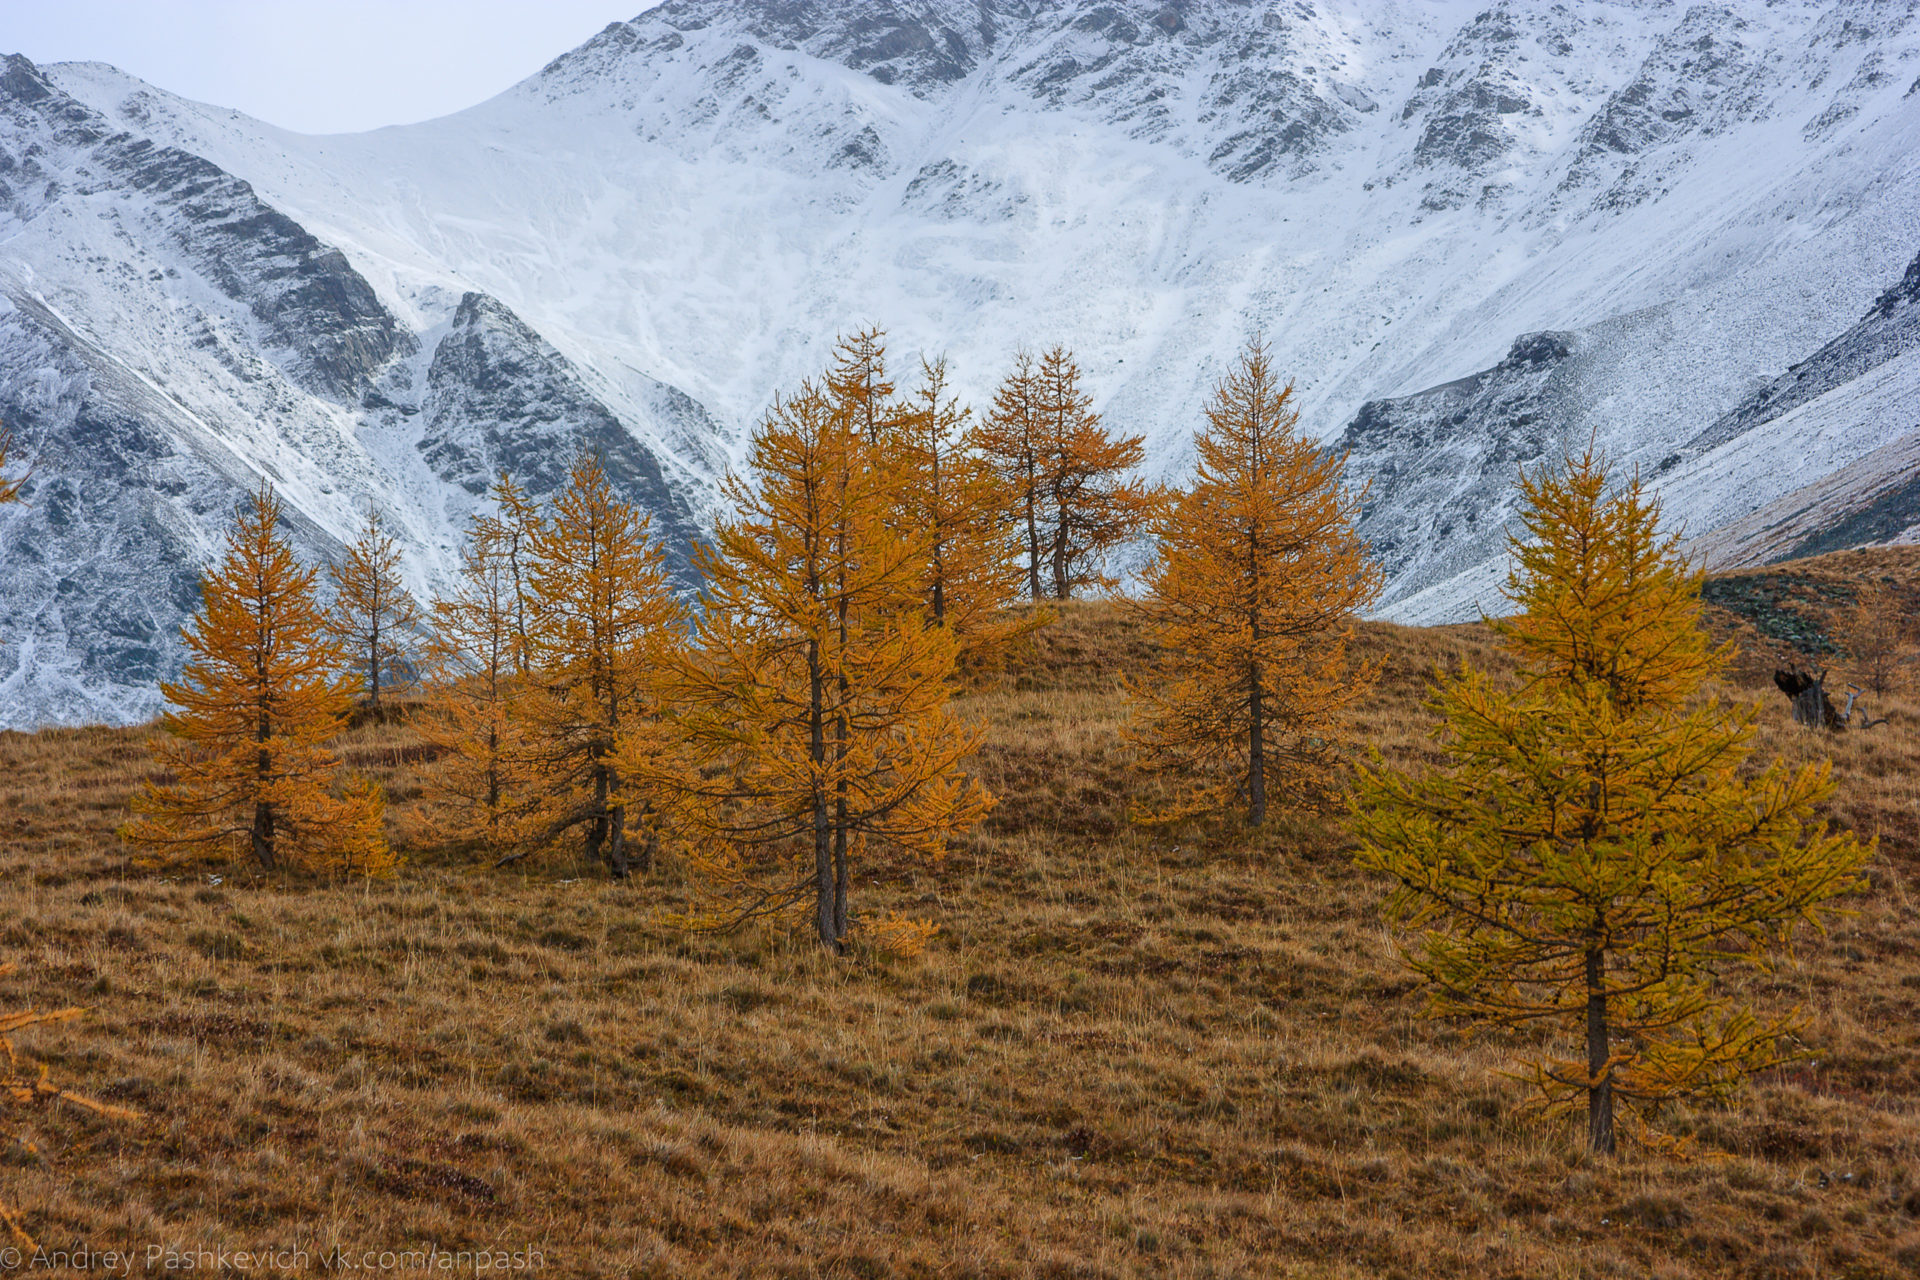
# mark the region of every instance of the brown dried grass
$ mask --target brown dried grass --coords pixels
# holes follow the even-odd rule
[[[92,730],[0,735],[0,953],[27,963],[0,983],[0,1008],[93,1004],[93,1018],[40,1031],[33,1049],[64,1080],[150,1114],[135,1126],[53,1108],[31,1114],[39,1158],[0,1165],[0,1192],[46,1244],[388,1248],[538,1247],[555,1274],[841,1276],[1898,1276],[1920,1259],[1920,1067],[1914,1053],[1920,997],[1911,883],[1920,858],[1915,704],[1882,729],[1829,739],[1792,730],[1777,692],[1734,678],[1729,691],[1764,700],[1763,753],[1836,757],[1836,819],[1883,836],[1870,891],[1836,929],[1738,986],[1768,1005],[1808,1008],[1807,1061],[1755,1084],[1741,1110],[1675,1108],[1662,1122],[1690,1147],[1593,1162],[1571,1133],[1517,1123],[1505,1041],[1427,1022],[1335,815],[1293,815],[1255,842],[1224,826],[1153,833],[1126,821],[1141,781],[1116,733],[1127,712],[1117,681],[1151,652],[1123,609],[1077,605],[962,700],[992,731],[978,766],[1001,806],[937,868],[876,868],[856,884],[855,910],[933,919],[943,927],[922,958],[832,960],[785,932],[685,937],[662,923],[685,899],[673,868],[620,887],[566,862],[494,872],[419,802],[415,741],[401,722],[359,728],[347,748],[387,786],[413,861],[389,884],[311,883],[215,871],[135,872],[110,834],[146,765],[138,732]],[[1435,664],[1501,662],[1485,629],[1365,626],[1358,647],[1383,662],[1382,682],[1356,724],[1392,760],[1432,758],[1424,685]]]

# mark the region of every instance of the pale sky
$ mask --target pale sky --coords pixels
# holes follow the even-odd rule
[[[21,53],[37,63],[84,60],[107,62],[179,96],[232,108],[285,128],[312,133],[357,131],[441,116],[484,100],[526,77],[608,25],[652,8],[655,0],[0,0],[0,54]]]

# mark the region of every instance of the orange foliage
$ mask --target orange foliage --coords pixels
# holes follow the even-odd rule
[[[1057,344],[1036,363],[1027,352],[1018,354],[1014,369],[996,393],[994,408],[978,435],[977,445],[1007,486],[1008,503],[1026,538],[1028,591],[1033,599],[1066,599],[1084,588],[1106,589],[1116,583],[1103,569],[1104,554],[1137,534],[1139,524],[1151,514],[1158,495],[1130,475],[1144,457],[1141,437],[1114,438],[1105,430],[1080,384],[1080,372],[1070,352]]]
[[[175,781],[148,782],[132,803],[136,818],[121,830],[124,838],[153,855],[248,854],[265,870],[280,866],[289,854],[308,868],[387,874],[394,864],[382,831],[383,801],[376,786],[357,778],[335,795],[338,761],[326,745],[345,725],[352,688],[336,676],[343,655],[314,596],[315,570],[299,565],[290,545],[277,534],[280,503],[264,482],[251,504],[239,511],[222,564],[204,579],[202,612],[183,633],[191,657],[179,682],[160,686],[172,707],[162,721],[169,736],[153,741],[154,756]]]
[[[1164,651],[1152,675],[1132,683],[1144,711],[1132,735],[1148,754],[1185,781],[1186,798],[1166,818],[1237,803],[1253,825],[1265,820],[1270,793],[1324,796],[1331,767],[1350,738],[1348,709],[1372,684],[1373,672],[1347,662],[1352,620],[1378,596],[1381,578],[1354,532],[1360,501],[1339,484],[1344,461],[1298,432],[1291,386],[1279,386],[1263,345],[1255,341],[1217,388],[1205,431],[1195,435],[1198,470],[1191,489],[1174,497],[1155,524],[1159,555],[1146,575],[1147,595],[1139,606]]]
[[[489,836],[499,838],[528,801],[525,783],[526,743],[515,700],[523,684],[518,669],[523,653],[520,601],[514,560],[517,544],[499,535],[501,524],[497,517],[477,517],[462,552],[460,571],[450,594],[433,602],[433,636],[428,650],[434,676],[415,724],[422,737],[444,753],[444,765],[427,776],[427,785],[441,799],[481,819]]]
[[[9,480],[4,473],[12,443],[12,432],[0,430],[0,505],[18,501],[24,482],[24,477]]]
[[[584,455],[575,461],[550,517],[533,522],[527,532],[528,639],[532,676],[519,703],[525,716],[526,775],[532,791],[529,821],[534,845],[545,844],[567,830],[584,829],[584,851],[589,862],[604,860],[615,879],[630,872],[629,827],[642,838],[642,871],[649,870],[659,832],[655,800],[623,776],[615,753],[623,738],[635,742],[660,716],[658,680],[684,641],[685,616],[669,585],[666,563],[645,517],[617,497],[599,460]]]
[[[412,678],[412,653],[421,623],[419,606],[400,579],[401,551],[377,512],[370,510],[359,536],[347,547],[345,558],[329,570],[336,594],[329,616],[331,626],[361,678],[368,707],[379,707],[382,689]]]
[[[731,477],[725,489],[738,514],[722,522],[700,561],[707,584],[697,657],[683,665],[676,696],[678,734],[691,756],[695,817],[707,837],[694,850],[693,865],[714,906],[702,923],[721,927],[811,903],[817,936],[830,950],[843,950],[850,928],[847,900],[852,864],[871,840],[926,858],[941,857],[948,836],[977,822],[991,801],[958,767],[978,744],[980,732],[955,720],[947,706],[956,648],[950,631],[926,625],[918,604],[926,542],[894,526],[900,484],[895,456],[867,441],[864,415],[846,412],[831,393],[810,384],[774,406],[753,436],[749,457],[752,483]]]

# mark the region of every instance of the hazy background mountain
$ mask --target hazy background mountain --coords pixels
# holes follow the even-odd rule
[[[1366,528],[1391,573],[1388,615],[1430,621],[1493,605],[1514,467],[1591,440],[1648,476],[1718,564],[1912,535],[1920,378],[1920,21],[1914,2],[1813,0],[1714,5],[1343,0],[1018,3],[1012,0],[675,0],[601,34],[500,97],[446,119],[355,135],[307,137],[170,95],[101,64],[4,64],[0,95],[0,412],[35,467],[24,505],[0,515],[0,725],[146,717],[179,657],[176,631],[235,499],[265,476],[279,486],[307,551],[327,557],[370,503],[405,534],[418,586],[441,573],[490,473],[505,464],[546,490],[570,449],[599,448],[680,555],[709,516],[714,486],[772,393],[820,364],[837,330],[878,322],[900,366],[943,349],[978,404],[1022,343],[1073,345],[1113,426],[1146,434],[1155,470],[1180,475],[1207,387],[1256,330],[1295,379],[1310,430],[1353,451],[1352,477],[1370,484]]]

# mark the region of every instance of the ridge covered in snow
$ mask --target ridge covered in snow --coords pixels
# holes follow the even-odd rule
[[[177,97],[102,65],[5,63],[0,96],[0,411],[35,462],[27,504],[0,517],[0,725],[150,715],[201,563],[236,497],[265,476],[281,488],[311,554],[328,556],[369,503],[404,532],[418,586],[436,580],[492,472],[508,465],[548,488],[569,449],[598,448],[680,555],[710,514],[714,485],[773,393],[817,367],[838,330],[884,325],[897,361],[942,350],[978,405],[1021,344],[1074,346],[1112,426],[1145,435],[1154,470],[1178,477],[1209,385],[1255,331],[1295,381],[1308,428],[1349,448],[1396,617],[1437,620],[1492,606],[1514,468],[1589,440],[1656,479],[1670,512],[1703,538],[1805,488],[1798,546],[1827,527],[1823,482],[1912,431],[1909,355],[1855,328],[1902,279],[1920,239],[1920,15],[1910,0],[1814,0],[1688,5],[1622,0],[1551,6],[1508,0],[672,0],[602,33],[496,99],[445,119],[358,135],[306,137]],[[1832,382],[1811,396],[1768,389],[1809,360]],[[1733,539],[1719,555],[1758,555],[1781,540]]]

